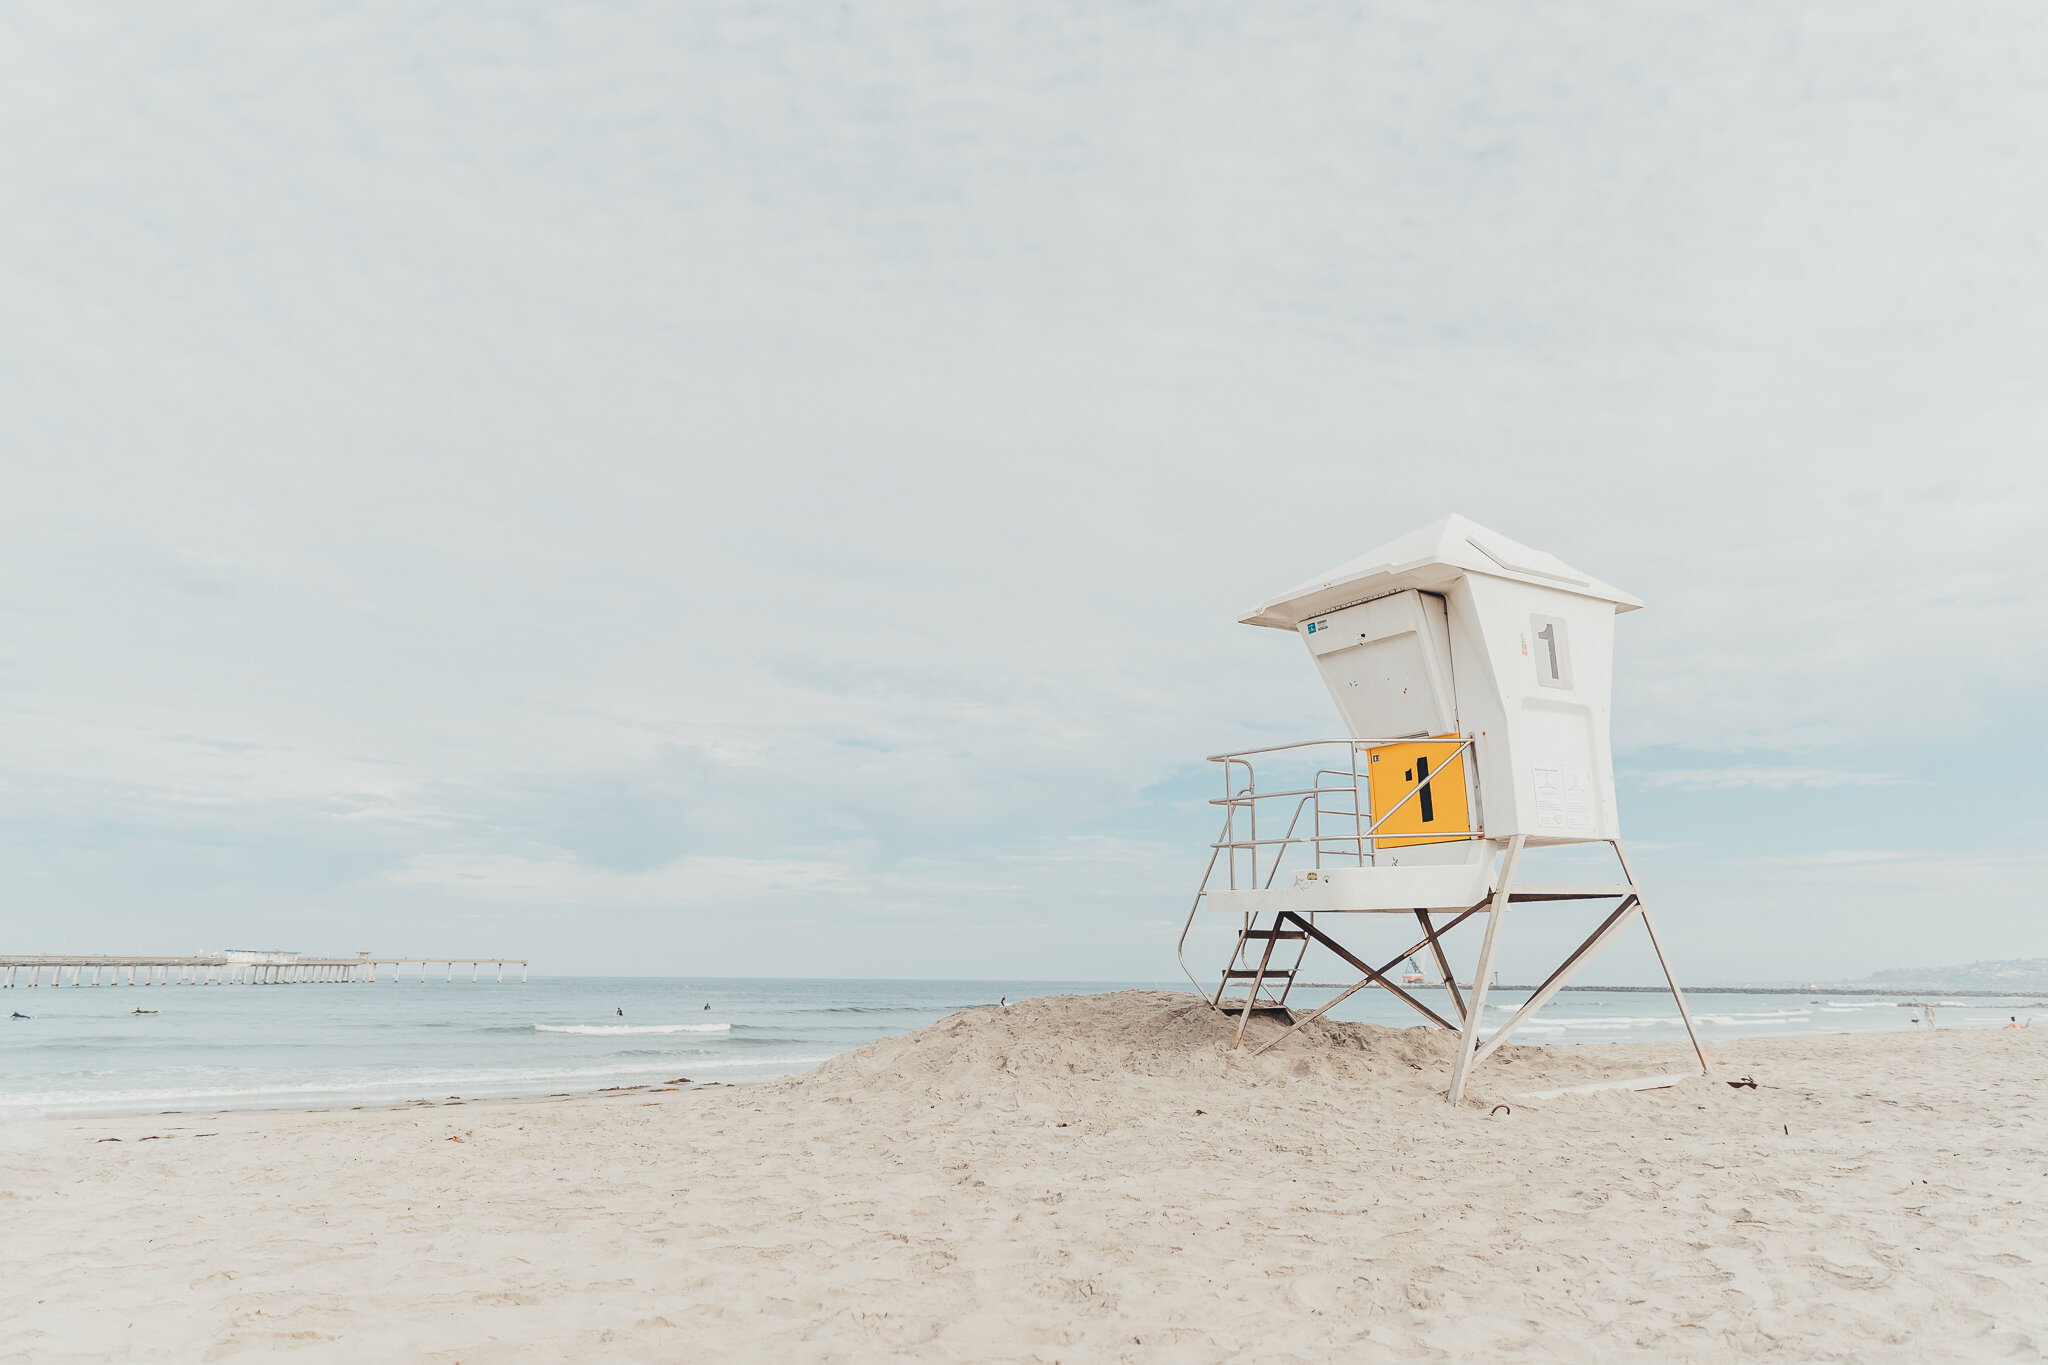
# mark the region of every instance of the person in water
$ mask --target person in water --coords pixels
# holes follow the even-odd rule
[[[622,1007],[617,1007],[616,1012],[619,1017],[623,1017],[623,1011]]]

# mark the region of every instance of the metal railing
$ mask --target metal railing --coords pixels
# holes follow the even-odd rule
[[[1176,947],[1184,973],[1202,990],[1185,963],[1185,943],[1221,861],[1229,890],[1270,888],[1292,849],[1308,845],[1315,870],[1330,866],[1373,866],[1382,840],[1410,843],[1484,838],[1483,828],[1378,833],[1388,820],[1465,759],[1464,775],[1476,766],[1476,736],[1457,737],[1457,748],[1382,813],[1372,810],[1369,781],[1362,784],[1359,753],[1394,744],[1452,742],[1447,738],[1413,736],[1305,741],[1207,756],[1222,767],[1225,795],[1208,803],[1224,808],[1223,824]],[[1308,786],[1259,792],[1253,759],[1317,749],[1343,749],[1342,767],[1316,762]],[[1261,804],[1267,805],[1269,828],[1279,812],[1287,816],[1286,832],[1279,838],[1259,837]],[[1310,816],[1309,833],[1297,834],[1304,813]],[[1468,812],[1479,809],[1468,799]],[[1240,886],[1241,863],[1246,880]]]
[[[1417,799],[1458,760],[1476,752],[1475,737],[1458,738],[1456,751],[1383,812],[1371,811],[1369,784],[1361,785],[1359,753],[1390,745],[1432,742],[1432,736],[1399,738],[1307,741],[1210,756],[1209,761],[1223,765],[1225,795],[1208,803],[1226,808],[1222,830],[1212,849],[1227,856],[1226,871],[1231,889],[1237,889],[1240,854],[1247,865],[1249,887],[1270,887],[1289,849],[1309,844],[1316,869],[1325,866],[1325,857],[1338,858],[1343,866],[1371,866],[1381,840],[1483,838],[1483,832],[1472,828],[1377,833],[1393,815]],[[1345,767],[1316,766],[1310,787],[1258,792],[1251,757],[1335,747],[1345,750]],[[1294,801],[1285,834],[1276,839],[1258,837],[1260,804]],[[1326,832],[1325,820],[1350,822],[1351,833]],[[1296,834],[1303,812],[1311,814],[1311,832],[1300,837]],[[1260,878],[1260,849],[1272,849],[1263,882]],[[1336,810],[1324,805],[1327,797],[1339,802]],[[1238,770],[1243,774],[1243,786],[1233,785]],[[1325,777],[1339,780],[1326,786]]]

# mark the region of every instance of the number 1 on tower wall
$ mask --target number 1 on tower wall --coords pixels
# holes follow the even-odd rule
[[[1532,615],[1530,656],[1539,685],[1571,691],[1573,685],[1566,621],[1553,616]]]

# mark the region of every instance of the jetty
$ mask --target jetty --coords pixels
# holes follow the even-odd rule
[[[383,967],[392,967],[391,980],[403,980],[404,968],[417,963],[422,983],[432,962],[442,962],[446,968],[445,979],[451,982],[457,965],[471,965],[473,982],[478,981],[481,966],[494,966],[498,983],[503,981],[506,967],[518,966],[522,983],[527,980],[528,960],[507,958],[375,957],[366,953],[347,958],[230,950],[215,955],[175,956],[41,955],[0,957],[0,988],[33,988],[43,985],[46,970],[50,987],[374,983]]]

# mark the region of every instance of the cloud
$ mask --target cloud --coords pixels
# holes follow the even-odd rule
[[[531,935],[566,962],[609,933],[686,953],[707,931],[671,904],[827,899],[848,930],[817,953],[840,970],[948,970],[1035,953],[1072,903],[1119,927],[1183,914],[1215,814],[1145,797],[1209,752],[1331,733],[1336,717],[1295,640],[1234,624],[1243,606],[1450,510],[1462,511],[1645,598],[1617,627],[1617,750],[1724,754],[1638,776],[1666,789],[1886,787],[1910,770],[1895,751],[1999,736],[2026,772],[2042,739],[2005,730],[2047,670],[2047,409],[2034,368],[2048,334],[2048,169],[2010,130],[2048,122],[2048,92],[2005,59],[2012,34],[1890,5],[1603,15],[1580,27],[1514,10],[1401,18],[1335,3],[1225,17],[1194,7],[855,6],[714,3],[685,10],[585,7],[545,16],[371,8],[209,25],[162,6],[108,32],[87,11],[53,7],[0,45],[0,135],[10,152],[0,254],[24,262],[1,327],[0,768],[8,888],[58,889],[65,931],[100,936],[230,915],[387,916],[394,935],[440,907],[581,906]],[[1090,973],[1130,973],[1156,960],[1135,935]],[[919,936],[855,932],[917,915]]]
[[[1834,849],[1779,857],[1769,860],[1773,865],[1797,868],[1858,868],[1876,864],[1896,864],[1906,861],[1909,855],[1897,849]]]
[[[175,545],[135,544],[124,548],[122,555],[137,574],[183,592],[200,596],[225,596],[236,592],[235,566],[225,554]]]
[[[716,908],[744,912],[760,901],[784,899],[789,893],[829,893],[844,887],[850,869],[830,862],[732,857],[686,857],[643,872],[625,872],[582,864],[569,857],[525,858],[509,855],[428,854],[416,857],[389,874],[388,881],[402,888],[433,888],[496,904],[621,908]]]
[[[1881,887],[1891,899],[1918,897],[1923,910],[1988,901],[2027,901],[2048,863],[2048,854],[2029,850],[2018,854],[1912,849],[1827,849],[1760,860],[1760,864],[1793,881],[1837,886]]]
[[[1897,774],[1790,766],[1735,766],[1720,768],[1635,771],[1624,771],[1617,775],[1646,787],[1696,790],[1821,788],[1926,785],[1925,779],[1910,779]]]

